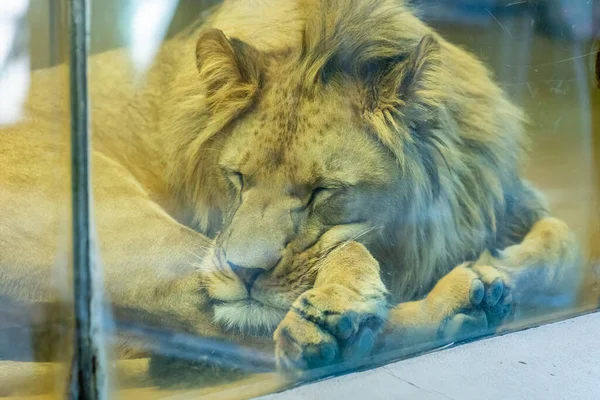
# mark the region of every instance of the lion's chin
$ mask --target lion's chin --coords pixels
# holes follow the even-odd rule
[[[237,331],[241,333],[252,335],[267,335],[272,333],[285,315],[286,311],[269,306],[254,300],[244,300],[240,301],[219,303],[214,305],[214,321],[229,331]]]

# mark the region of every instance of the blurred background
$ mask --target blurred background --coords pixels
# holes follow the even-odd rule
[[[471,29],[473,33],[485,31],[495,35],[513,37],[509,44],[516,45],[520,43],[516,40],[528,35],[513,31],[518,28],[525,29],[529,35],[537,34],[560,41],[588,42],[594,38],[600,38],[600,1],[594,0],[410,0],[409,2],[418,10],[422,18],[437,25],[446,25]],[[220,0],[91,0],[92,18],[91,48],[93,53],[132,44],[133,21],[136,13],[149,14],[148,10],[157,4],[162,4],[163,10],[175,10],[172,14],[166,12],[159,24],[166,24],[166,37],[170,36],[180,30],[196,18],[200,13],[221,2]],[[29,30],[32,68],[41,68],[60,62],[60,44],[57,35],[64,4],[64,0],[30,0],[27,18]],[[148,32],[155,30],[148,25]]]

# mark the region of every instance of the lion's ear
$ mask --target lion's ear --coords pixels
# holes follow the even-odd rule
[[[400,80],[397,94],[406,101],[413,101],[418,102],[421,94],[419,90],[426,90],[430,86],[431,80],[435,80],[435,69],[440,66],[440,44],[431,34],[427,34],[421,40],[417,47],[410,55],[406,63],[401,67]]]
[[[235,114],[241,111],[250,105],[259,89],[261,81],[262,65],[262,60],[260,52],[251,46],[235,38],[229,39],[219,29],[211,29],[206,31],[199,37],[196,48],[196,57],[197,67],[206,92],[206,100],[208,108],[213,114],[223,111]]]
[[[440,55],[440,44],[432,34],[426,34],[412,51],[394,57],[378,58],[364,64],[358,72],[366,88],[365,111],[365,117],[375,129],[383,143],[391,148],[400,155],[403,139],[428,131],[428,125],[434,125],[440,108],[439,99],[444,97],[440,95],[439,81]]]
[[[427,111],[422,109],[427,101],[425,97],[430,96],[430,91],[434,89],[436,69],[440,66],[440,44],[432,34],[426,34],[419,43],[410,53],[382,60],[375,60],[373,65],[368,64],[363,69],[362,73],[368,89],[369,103],[373,110],[384,110],[390,107],[394,107],[402,114],[403,118],[415,121],[423,117],[422,115],[412,115],[420,111]]]

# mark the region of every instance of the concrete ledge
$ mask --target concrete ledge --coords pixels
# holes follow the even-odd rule
[[[486,339],[395,363],[371,370],[347,375],[307,385],[277,394],[261,397],[262,400],[313,399],[404,399],[435,400],[445,399],[476,400],[484,399],[489,400],[547,400],[551,399],[596,400],[600,398],[600,313],[595,313],[523,331]]]

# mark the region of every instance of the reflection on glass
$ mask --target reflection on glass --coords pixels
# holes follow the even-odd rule
[[[131,24],[131,58],[138,71],[146,69],[159,49],[178,2],[178,0],[165,1],[163,0],[138,0],[133,3],[133,16]]]
[[[89,82],[92,109],[94,210],[106,289],[111,307],[114,389],[124,396],[162,396],[176,392],[197,395],[225,392],[232,398],[253,397],[320,376],[387,362],[445,345],[570,316],[597,307],[598,295],[593,265],[597,260],[597,192],[598,95],[592,71],[597,8],[592,1],[572,7],[565,2],[421,1],[413,9],[396,0],[224,1],[105,1],[92,1],[92,52]],[[28,137],[26,142],[0,141],[2,160],[13,169],[0,194],[0,247],[0,260],[3,300],[54,304],[53,297],[21,296],[25,293],[44,293],[51,279],[30,272],[29,266],[50,266],[57,249],[39,247],[46,237],[68,244],[67,230],[47,235],[49,208],[59,217],[68,203],[48,188],[69,184],[54,166],[69,161],[54,132],[65,134],[66,90],[56,88],[65,68],[34,70],[25,120],[0,128],[3,138]],[[24,258],[18,249],[42,249],[45,258]],[[14,374],[7,375],[14,388],[30,389]],[[4,282],[20,282],[20,293]],[[46,65],[32,52],[34,65]]]
[[[13,123],[22,118],[22,109],[27,93],[29,82],[29,59],[24,38],[24,21],[28,3],[28,0],[17,0],[12,2],[6,2],[0,5],[0,69],[1,73],[0,78],[0,100],[0,124],[8,124]]]
[[[27,34],[28,1],[11,1],[0,4],[0,171],[0,289],[0,396],[23,394],[31,392],[62,394],[65,390],[71,347],[72,312],[70,276],[70,215],[69,148],[68,77],[66,68],[30,74],[30,39]],[[43,29],[39,34],[48,36],[49,31]]]

